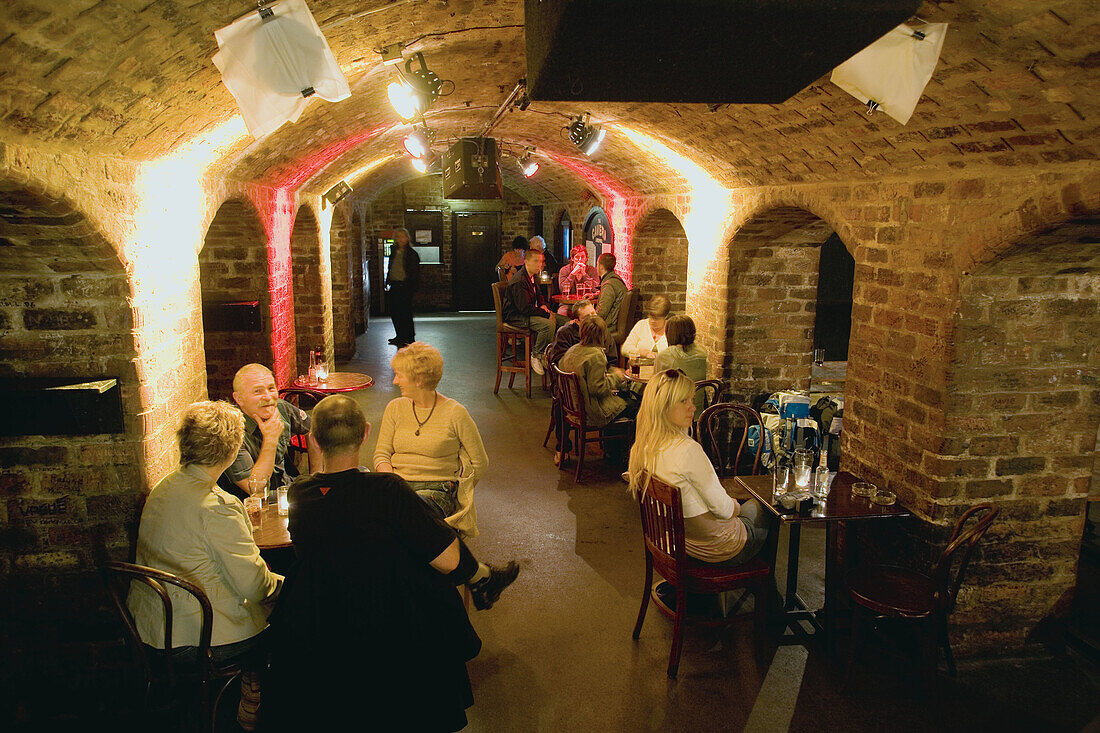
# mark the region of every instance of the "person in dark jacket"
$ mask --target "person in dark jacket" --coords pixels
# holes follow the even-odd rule
[[[419,284],[419,256],[410,244],[410,236],[407,229],[400,227],[394,231],[394,246],[390,255],[386,282],[388,289],[388,306],[396,335],[388,341],[401,348],[416,340],[413,320],[412,301]]]
[[[597,315],[606,322],[610,337],[618,344],[627,334],[618,332],[618,324],[620,308],[628,288],[625,283],[615,271],[616,259],[612,253],[602,253],[597,259],[596,269],[600,279],[600,292],[597,303]]]
[[[546,348],[558,327],[565,323],[565,319],[552,311],[548,305],[544,295],[534,279],[543,268],[544,260],[543,253],[532,247],[527,250],[524,261],[524,267],[516,272],[505,291],[502,316],[507,323],[514,326],[529,328],[535,332],[536,338],[532,351],[532,369],[539,374],[545,373],[544,353]]]

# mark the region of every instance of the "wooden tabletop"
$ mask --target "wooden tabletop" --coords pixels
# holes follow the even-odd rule
[[[351,372],[331,372],[324,381],[319,381],[315,384],[309,384],[307,375],[300,375],[293,383],[294,387],[309,389],[327,394],[343,393],[371,387],[374,382],[373,378],[366,374]]]
[[[288,516],[278,516],[277,506],[273,503],[265,506],[262,511],[261,527],[253,527],[253,538],[260,550],[291,547],[292,544],[288,528]]]
[[[629,366],[625,371],[626,379],[632,382],[643,384],[647,384],[654,375],[654,366],[651,362],[651,364],[639,366],[639,374],[635,375]]]
[[[885,506],[873,503],[869,498],[851,495],[851,485],[860,479],[847,472],[839,472],[831,483],[831,490],[823,507],[815,502],[814,511],[809,515],[800,515],[775,506],[772,500],[772,479],[771,475],[744,476],[722,479],[722,483],[730,495],[736,497],[735,491],[742,490],[750,494],[782,521],[793,522],[823,522],[910,516],[910,512],[899,503]]]

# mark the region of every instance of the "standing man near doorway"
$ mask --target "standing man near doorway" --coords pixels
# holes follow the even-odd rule
[[[612,253],[606,252],[599,255],[596,261],[596,271],[600,279],[598,300],[596,307],[598,316],[604,320],[608,327],[609,333],[616,344],[627,335],[618,333],[619,310],[627,290],[625,283],[615,271],[616,259]]]
[[[394,230],[394,246],[390,255],[386,283],[389,289],[388,306],[396,335],[388,342],[401,348],[415,341],[412,305],[413,296],[418,288],[420,259],[410,243],[410,236],[407,229],[401,227]]]

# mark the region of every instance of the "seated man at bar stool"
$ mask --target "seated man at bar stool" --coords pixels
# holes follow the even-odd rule
[[[233,380],[233,399],[245,417],[244,439],[236,459],[218,481],[222,488],[239,497],[262,493],[272,496],[278,488],[288,485],[297,473],[287,462],[287,453],[292,435],[306,435],[311,427],[309,414],[279,398],[273,373],[263,365],[254,363],[240,367]],[[310,445],[309,458],[311,466],[321,466],[320,451]]]
[[[530,249],[534,249],[542,253],[544,257],[543,269],[548,273],[553,276],[558,273],[560,266],[552,253],[548,251],[544,238],[538,234],[530,238],[528,245]]]
[[[346,396],[333,394],[314,407],[310,438],[323,453],[324,471],[298,479],[289,487],[289,529],[299,561],[286,583],[272,618],[273,646],[271,683],[265,703],[265,729],[296,731],[344,728],[348,721],[360,720],[372,730],[456,731],[466,726],[465,710],[474,703],[466,663],[480,652],[481,644],[455,586],[468,585],[477,609],[488,609],[520,572],[517,563],[500,570],[479,563],[434,506],[419,496],[395,473],[371,473],[359,466],[359,452],[369,433],[369,425],[357,404]]]
[[[536,337],[531,352],[531,367],[538,374],[544,374],[543,354],[559,326],[566,321],[550,309],[541,290],[533,279],[543,270],[544,258],[543,253],[533,247],[525,254],[524,267],[516,272],[505,291],[502,317],[509,325],[529,328],[535,332]]]

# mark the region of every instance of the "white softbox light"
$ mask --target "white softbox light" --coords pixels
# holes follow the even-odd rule
[[[212,58],[226,86],[236,100],[249,132],[258,138],[272,132],[287,121],[297,121],[314,94],[332,103],[350,97],[350,89],[320,29],[303,0],[281,0],[257,11],[253,11],[214,33],[220,50]]]
[[[866,104],[872,101],[890,116],[902,124],[907,123],[936,66],[943,45],[947,27],[946,23],[923,24],[917,31],[901,24],[833,70],[831,81]]]

